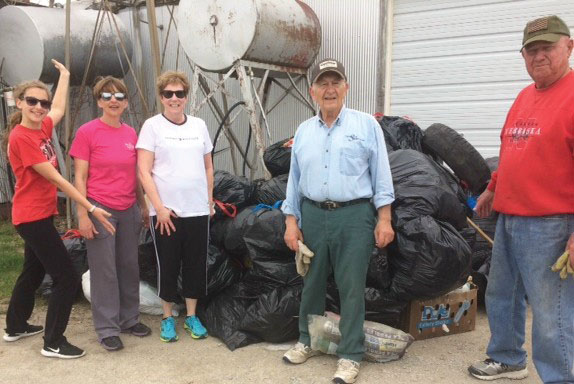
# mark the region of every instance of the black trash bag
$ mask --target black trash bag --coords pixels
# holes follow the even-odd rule
[[[51,295],[52,291],[53,280],[49,274],[45,274],[42,282],[36,291],[36,294],[44,297],[48,297]]]
[[[259,337],[244,331],[238,329],[250,306],[257,300],[257,296],[248,296],[246,293],[246,287],[240,282],[229,287],[216,296],[206,304],[200,303],[198,307],[198,315],[211,336],[219,338],[232,351],[238,348],[262,341]]]
[[[286,196],[286,192],[288,179],[288,174],[284,174],[273,178],[267,181],[263,181],[256,183],[255,187],[254,200],[255,203],[260,203],[272,206],[278,201],[285,200]]]
[[[469,246],[471,250],[473,250],[476,242],[477,231],[472,227],[469,226],[458,231],[465,240]]]
[[[440,296],[464,284],[471,270],[471,249],[461,235],[450,224],[436,220],[429,216],[421,216],[396,228],[396,239],[389,247],[389,261],[393,275],[389,299],[398,302],[408,301],[414,299],[425,299]]]
[[[284,236],[286,228],[285,221],[285,216],[281,210],[277,209],[270,209],[264,208],[254,211],[250,209],[250,214],[244,222],[243,229],[243,239],[248,249],[255,249],[273,252],[274,258],[283,259],[287,258],[294,259],[294,252],[288,248],[284,240]]]
[[[236,206],[239,209],[249,204],[252,199],[254,191],[254,186],[247,178],[233,175],[225,171],[219,170],[214,171],[214,183],[213,198],[222,202],[232,204]],[[216,206],[216,218],[225,216],[218,206]]]
[[[72,261],[73,266],[77,273],[80,277],[86,272],[88,271],[87,249],[84,237],[77,237],[75,238],[71,238],[63,239],[64,246],[65,246]]]
[[[295,266],[295,253],[289,249],[285,243],[284,237],[285,233],[285,216],[281,210],[277,209],[261,209],[253,213],[245,222],[243,234],[243,239],[247,247],[247,254],[251,260],[252,269],[248,274],[252,277],[260,277],[272,284],[289,285],[297,284],[300,279]]]
[[[247,254],[251,262],[251,268],[247,273],[243,281],[251,286],[260,293],[278,286],[302,284],[301,278],[297,273],[295,263],[295,254],[286,245],[284,241],[285,225],[285,216],[280,209],[260,209],[249,216],[245,221],[243,228],[243,239],[247,248]]]
[[[399,328],[402,312],[406,307],[409,301],[402,301],[392,298],[388,291],[383,289],[378,289],[370,287],[365,287],[365,320],[374,321],[388,325],[395,328]],[[326,310],[335,313],[340,314],[340,296],[334,280],[330,279],[327,285],[326,306]]]
[[[381,249],[374,247],[371,257],[367,273],[366,282],[366,286],[378,289],[389,289],[391,282],[391,276],[390,274],[386,248]]]
[[[393,225],[399,227],[412,220],[421,216],[429,215],[436,219],[450,223],[457,229],[461,229],[467,227],[466,216],[466,197],[458,185],[455,179],[429,157],[419,152],[412,150],[399,150],[389,154],[389,158],[393,179],[395,194],[395,200],[392,205],[393,219]]]
[[[157,259],[155,249],[150,230],[146,228],[142,228],[140,232],[138,250],[138,259],[140,279],[151,285],[152,287],[157,288],[158,279],[157,266]]]
[[[233,220],[233,218],[226,217],[215,220],[210,220],[210,228],[209,233],[210,241],[209,239],[210,244],[216,245],[219,248],[224,248],[226,235]]]
[[[489,242],[485,239],[477,232],[475,236],[475,242],[472,248],[473,254],[472,260],[473,270],[477,271],[486,261],[490,259],[492,252],[492,247]],[[475,213],[472,220],[484,233],[494,240],[498,215],[495,211],[489,217],[481,218]]]
[[[241,279],[242,275],[242,271],[239,263],[233,260],[226,252],[219,249],[215,246],[209,245],[207,260],[207,296],[204,300],[210,300],[226,288],[232,285]]]
[[[288,287],[278,287],[273,290],[263,294],[248,308],[246,314],[241,323],[239,329],[255,336],[265,341],[273,343],[280,343],[296,339],[299,335],[298,320],[302,285]]]
[[[401,149],[410,149],[422,152],[422,139],[424,134],[421,128],[413,122],[404,118],[396,116],[382,116],[379,122],[383,131],[385,141],[392,150],[393,151]]]
[[[386,290],[367,287],[365,290],[365,307],[366,311],[365,316],[366,320],[382,323],[395,328],[400,328],[401,319],[401,315],[408,305],[408,301],[400,301],[389,299],[389,297]]]
[[[478,288],[477,295],[477,303],[480,305],[485,305],[485,295],[488,283],[488,278],[490,267],[491,260],[489,257],[484,263],[477,271],[472,271],[471,275],[473,282]]]
[[[288,138],[275,143],[267,148],[264,152],[263,159],[266,167],[273,177],[289,173],[290,167],[292,138]]]
[[[229,252],[236,255],[247,255],[247,248],[244,239],[244,230],[243,228],[246,221],[253,213],[252,211],[255,206],[248,206],[239,211],[236,217],[232,219],[225,219],[230,222],[225,228],[225,232],[223,240],[224,249]]]
[[[88,271],[88,267],[87,250],[84,237],[70,237],[62,239],[79,280],[84,273]],[[53,280],[49,274],[46,274],[40,286],[36,292],[45,297],[50,296],[52,292]],[[79,289],[79,293],[83,290]]]

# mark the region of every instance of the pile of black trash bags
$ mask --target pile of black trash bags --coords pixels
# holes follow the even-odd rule
[[[215,174],[214,199],[237,207],[236,217],[227,217],[231,210],[217,208],[210,230],[210,244],[208,266],[208,297],[200,301],[198,315],[212,336],[218,337],[232,350],[260,341],[279,342],[294,340],[298,335],[298,313],[303,280],[296,272],[293,253],[284,245],[285,218],[276,203],[284,199],[289,169],[291,149],[286,139],[270,146],[265,153],[264,160],[273,179],[252,181],[218,170]],[[422,150],[421,142],[424,132],[415,124],[405,119],[384,117],[380,123],[386,138],[396,197],[392,210],[396,239],[386,250],[380,251],[373,247],[365,294],[367,319],[398,327],[401,315],[410,300],[436,297],[464,284],[471,271],[472,246],[477,234],[467,226],[466,217],[472,212],[466,206],[466,196],[454,175]],[[326,300],[326,310],[339,313],[339,297],[336,285],[331,277]],[[142,263],[142,278],[155,286],[154,257],[151,253],[149,262]]]
[[[298,314],[303,281],[296,271],[293,254],[284,244],[285,218],[278,206],[285,197],[291,150],[286,139],[267,148],[264,159],[273,179],[252,181],[220,170],[215,172],[214,198],[221,202],[211,223],[208,259],[208,296],[199,302],[198,314],[211,335],[220,338],[231,350],[261,341],[282,342],[296,339],[298,335]],[[423,150],[421,143],[424,132],[411,121],[396,117],[383,117],[380,122],[386,140],[396,199],[392,206],[392,223],[397,237],[384,251],[373,248],[365,289],[366,319],[383,323],[398,328],[402,313],[410,300],[432,298],[446,293],[464,284],[469,274],[489,263],[490,256],[473,229],[467,226],[466,217],[473,213],[466,205],[467,196],[452,173]],[[145,231],[141,235],[139,251],[140,279],[157,287],[157,269],[154,249],[149,233]],[[326,301],[326,310],[339,313],[339,298],[336,284],[331,276]],[[481,261],[473,260],[473,248],[478,243],[481,248]]]

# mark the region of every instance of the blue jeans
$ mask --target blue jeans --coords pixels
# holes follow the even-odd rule
[[[486,306],[491,332],[491,337],[487,350],[488,356],[497,361],[511,365],[526,365],[528,355],[524,349],[527,297],[533,313],[532,339],[533,351],[533,360],[539,375],[545,383],[574,383],[574,279],[570,274],[567,280],[560,280],[558,273],[550,271],[551,266],[564,251],[569,235],[574,232],[574,215],[560,215],[540,217],[521,217],[501,214],[498,219],[488,284],[486,294]]]

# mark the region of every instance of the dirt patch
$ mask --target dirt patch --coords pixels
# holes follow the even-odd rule
[[[98,343],[92,324],[89,304],[82,302],[75,305],[66,335],[71,342],[87,350],[87,355],[80,359],[66,361],[41,357],[42,338],[37,336],[11,343],[0,341],[0,361],[2,368],[0,383],[37,384],[45,383],[72,384],[108,383],[127,384],[167,383],[174,384],[217,383],[300,384],[329,383],[336,366],[336,358],[332,356],[318,356],[299,366],[287,365],[280,360],[288,344],[275,345],[263,343],[253,345],[231,352],[218,339],[211,337],[204,340],[193,340],[182,330],[183,318],[178,319],[179,342],[173,343],[164,343],[159,340],[160,316],[142,315],[142,321],[152,327],[153,333],[150,337],[140,338],[128,335],[121,336],[126,348],[118,352],[107,352]],[[479,310],[476,330],[471,332],[415,342],[409,349],[402,360],[384,364],[363,363],[357,384],[411,384],[418,383],[449,384],[480,383],[468,375],[466,369],[469,363],[482,359],[489,339],[488,323],[484,310]],[[45,317],[45,305],[40,305],[32,315],[31,323],[41,324]],[[519,382],[523,384],[541,383],[530,359],[529,363],[530,377]],[[0,318],[1,329],[5,327],[5,313]],[[530,334],[531,315],[529,313],[527,329]],[[525,345],[531,356],[531,343]],[[501,384],[513,381],[499,380]]]

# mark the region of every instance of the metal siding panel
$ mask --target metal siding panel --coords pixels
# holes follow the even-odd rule
[[[484,0],[444,0],[440,1],[408,0],[395,0],[391,93],[391,113],[395,115],[409,115],[424,129],[436,121],[450,126],[463,134],[485,157],[498,153],[500,130],[504,122],[507,112],[519,91],[531,82],[525,69],[523,60],[519,52],[523,29],[526,21],[543,15],[558,14],[574,27],[574,2],[523,0],[500,1]]]
[[[335,57],[345,65],[349,79],[350,89],[347,99],[346,106],[369,113],[375,113],[376,97],[376,84],[379,24],[380,20],[379,14],[380,0],[361,0],[361,7],[357,6],[357,2],[352,0],[338,0],[335,7],[333,0],[308,0],[307,2],[316,13],[321,23],[322,29],[322,45],[317,58]]]

